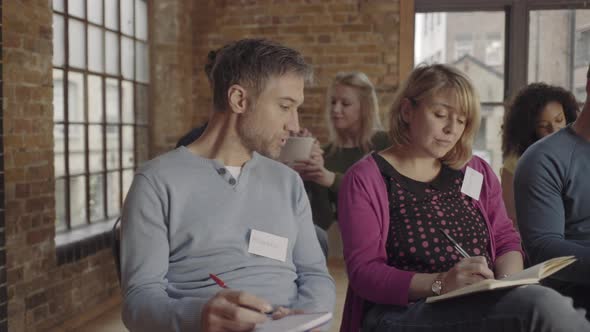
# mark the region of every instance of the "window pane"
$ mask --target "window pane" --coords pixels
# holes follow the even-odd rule
[[[137,156],[136,166],[141,166],[142,163],[148,160],[149,157],[148,150],[149,143],[148,130],[146,127],[137,127],[135,130],[135,147]]]
[[[118,30],[118,0],[105,0],[105,25],[106,27],[114,30]]]
[[[138,39],[146,40],[148,32],[147,29],[147,5],[145,0],[136,0],[135,3],[136,7],[135,8],[135,20],[136,18],[135,27],[135,34]]]
[[[135,101],[137,109],[136,108],[137,114],[137,118],[136,122],[139,124],[148,124],[148,114],[149,108],[148,101],[149,103],[148,96],[148,86],[140,84],[136,84],[135,89],[135,94],[136,96]]]
[[[86,205],[86,185],[85,176],[78,176],[70,178],[70,202],[71,224],[72,228],[78,226],[87,224]]]
[[[104,214],[105,210],[104,193],[104,178],[102,174],[98,174],[90,176],[89,181],[89,189],[90,199],[89,203],[90,207],[90,220],[94,221],[106,219]]]
[[[122,74],[124,78],[129,79],[134,79],[134,44],[132,39],[127,37],[122,37],[121,44],[122,42],[121,48],[122,47],[121,53],[122,61]]]
[[[89,163],[89,171],[91,172],[104,171],[103,159],[103,126],[99,125],[89,125]]]
[[[68,131],[69,139],[68,138],[69,146],[69,151],[68,155],[69,165],[69,174],[80,174],[84,173],[86,169],[85,164],[85,157],[86,153],[85,144],[85,125],[76,125],[70,124],[68,127],[69,133]]]
[[[122,126],[122,145],[123,143],[122,154],[123,152],[122,159],[123,167],[134,167],[134,130],[133,126]]]
[[[88,18],[89,21],[97,24],[102,25],[103,19],[102,21],[103,11],[103,4],[102,0],[87,0]]]
[[[70,71],[68,74],[68,117],[69,122],[81,122],[85,120],[84,111],[84,84],[83,75],[80,73]]]
[[[134,111],[133,88],[133,83],[128,81],[122,81],[122,104],[123,108],[122,117],[122,123],[134,123]]]
[[[64,151],[65,147],[64,130],[64,124],[55,124],[54,127],[54,171],[55,177],[63,176],[65,173],[65,166]]]
[[[103,29],[90,25],[88,27],[88,66],[90,70],[102,73],[104,70],[104,59],[103,52],[104,48],[103,43]]]
[[[85,48],[85,36],[84,25],[82,22],[75,19],[69,19],[68,33],[69,57],[69,65],[80,68],[85,68],[85,55],[86,57]]]
[[[126,0],[120,2],[121,8],[121,32],[125,34],[133,36],[134,21],[133,18],[133,0]]]
[[[61,231],[66,229],[65,201],[65,179],[57,179],[55,182],[55,199],[56,221],[56,231]]]
[[[502,102],[504,98],[504,61],[505,39],[505,12],[440,12],[438,13],[416,14],[415,49],[415,64],[425,63],[445,63],[454,66],[467,74],[472,80],[479,94],[482,102]],[[464,27],[470,27],[467,31]]]
[[[123,173],[123,198],[125,201],[126,195],[130,187],[133,180],[134,174],[133,170],[124,170]]]
[[[82,18],[85,18],[85,7],[84,0],[68,0],[68,10],[70,15],[75,16]]]
[[[585,97],[585,90],[587,66],[590,61],[590,10],[577,9],[579,10],[551,10],[531,11],[530,16],[529,49],[528,82],[542,82],[563,87],[572,92],[584,91],[583,98]]]
[[[119,43],[117,35],[114,33],[106,31],[106,69],[107,73],[114,75],[119,75]]]
[[[107,147],[107,170],[114,170],[120,168],[120,157],[119,146],[120,142],[119,127],[118,125],[106,125]]]
[[[149,82],[148,59],[149,57],[147,44],[143,42],[136,42],[136,80],[145,83]]]
[[[103,100],[102,96],[103,92],[102,83],[102,77],[93,75],[88,75],[88,121],[92,123],[102,122],[103,118]]]
[[[107,182],[108,194],[107,203],[108,217],[114,217],[120,215],[120,172],[108,172],[107,175]]]
[[[504,110],[502,106],[504,96],[505,12],[491,12],[444,12],[416,14],[415,49],[415,64],[426,63],[443,63],[453,66],[468,75],[473,83],[482,103],[481,125],[474,144],[474,153],[486,159],[492,166],[495,172],[499,172],[501,161],[500,127]]]
[[[64,10],[64,0],[53,0],[53,9],[57,11],[63,12]]]
[[[65,61],[64,26],[64,16],[55,14],[53,16],[53,66],[63,66]]]
[[[115,79],[106,79],[106,123],[120,123],[120,115],[119,104],[120,100],[119,95],[119,81]]]
[[[499,171],[502,165],[501,140],[501,127],[503,122],[504,106],[500,105],[482,105],[482,115],[480,129],[476,135],[473,147],[473,153],[481,157],[489,163],[498,176],[500,176]]]
[[[63,71],[58,69],[53,69],[53,98],[54,122],[64,121],[64,102],[63,79]]]

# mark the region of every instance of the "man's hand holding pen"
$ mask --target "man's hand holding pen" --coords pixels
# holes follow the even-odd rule
[[[268,320],[266,312],[272,311],[272,306],[266,301],[246,292],[229,289],[223,289],[207,302],[202,311],[201,316],[201,331],[211,332],[222,331],[251,331],[258,324]]]
[[[202,310],[201,325],[201,331],[206,332],[229,331],[242,332],[251,331],[259,324],[264,322],[269,319],[277,320],[289,315],[302,314],[304,310],[286,308],[281,306],[274,308],[267,301],[246,292],[231,289],[221,278],[214,274],[209,274],[210,277],[222,290],[209,300]],[[311,331],[318,332],[318,328]]]

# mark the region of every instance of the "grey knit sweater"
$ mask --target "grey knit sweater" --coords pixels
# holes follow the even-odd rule
[[[149,162],[138,171],[126,199],[122,215],[122,256],[123,322],[132,331],[198,331],[202,306],[221,289],[209,277],[209,273],[215,273],[232,288],[246,291],[268,300],[271,304],[313,311],[333,311],[335,299],[334,281],[328,273],[325,260],[319,245],[312,222],[310,207],[301,179],[294,171],[282,164],[254,153],[252,159],[245,164],[236,182],[219,162],[196,156],[183,146]],[[252,229],[288,238],[288,245],[286,262],[248,253],[249,236]]]

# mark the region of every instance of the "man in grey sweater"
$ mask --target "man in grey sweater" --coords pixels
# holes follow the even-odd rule
[[[590,319],[590,68],[588,69],[586,88],[588,95],[584,108],[575,123],[540,141],[528,148],[520,159],[516,170],[514,183],[517,218],[524,246],[531,262],[535,264],[554,257],[574,255],[578,260],[575,264],[558,273],[552,278],[546,281],[547,285],[574,299],[574,306],[586,308],[586,317]]]
[[[302,104],[304,83],[311,76],[311,70],[298,52],[265,40],[242,40],[223,47],[217,55],[211,72],[214,109],[205,132],[195,142],[167,153],[147,163],[138,170],[125,202],[122,215],[122,255],[123,322],[132,331],[251,331],[255,325],[268,319],[264,313],[273,310],[279,316],[299,311],[332,311],[335,299],[334,283],[327,271],[325,259],[319,246],[311,219],[311,211],[302,181],[296,173],[288,167],[271,159],[276,158],[290,133],[299,130],[297,109]],[[208,275],[217,274],[231,289],[222,289]]]

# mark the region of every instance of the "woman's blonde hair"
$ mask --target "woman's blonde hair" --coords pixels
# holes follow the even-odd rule
[[[334,89],[337,85],[346,86],[354,88],[358,93],[360,104],[360,131],[354,142],[363,152],[368,152],[372,147],[371,140],[376,130],[382,129],[379,114],[379,106],[375,89],[367,75],[361,72],[339,72],[332,81],[327,94],[326,112],[325,112],[332,145],[332,150],[328,152],[334,152],[343,147],[344,141],[344,136],[336,130],[331,119],[331,101]]]
[[[440,93],[454,93],[457,97],[459,111],[467,117],[464,131],[458,142],[441,160],[445,164],[454,169],[461,169],[471,158],[473,141],[480,124],[480,107],[479,98],[469,78],[458,70],[447,65],[435,64],[433,65],[420,65],[412,71],[409,77],[399,89],[390,110],[390,128],[389,133],[393,146],[406,146],[410,144],[408,132],[410,127],[403,119],[401,110],[403,102],[406,98],[415,105],[421,101],[429,99]]]

